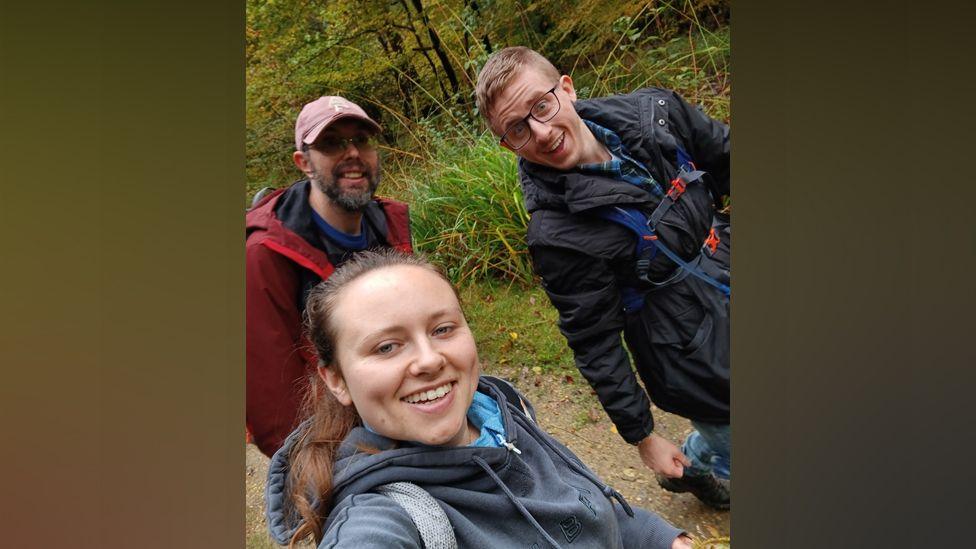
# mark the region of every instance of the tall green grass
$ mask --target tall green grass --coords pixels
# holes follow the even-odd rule
[[[411,206],[411,220],[415,247],[446,267],[452,280],[460,284],[494,279],[525,284],[531,283],[533,277],[525,243],[525,235],[528,218],[517,179],[516,156],[498,145],[494,137],[486,132],[472,139],[465,137],[440,137],[435,140],[429,161],[402,174]]]

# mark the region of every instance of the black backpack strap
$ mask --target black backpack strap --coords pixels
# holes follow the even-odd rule
[[[706,172],[697,169],[686,151],[679,145],[677,145],[678,173],[674,179],[670,182],[670,186],[665,195],[652,214],[649,219],[650,228],[654,229],[670,208],[680,197],[685,191],[687,185],[695,181],[701,180]]]
[[[506,380],[494,376],[484,375],[480,378],[497,389],[503,394],[508,402],[514,405],[518,403],[522,412],[534,422],[536,422],[536,417],[534,409],[531,404],[526,401],[512,384]]]

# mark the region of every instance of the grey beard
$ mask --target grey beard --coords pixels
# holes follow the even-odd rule
[[[368,187],[366,191],[355,193],[342,193],[334,177],[324,177],[316,171],[309,176],[312,181],[330,200],[341,208],[349,212],[363,212],[371,201],[378,186],[379,180],[379,172],[378,167],[376,173],[370,178]]]

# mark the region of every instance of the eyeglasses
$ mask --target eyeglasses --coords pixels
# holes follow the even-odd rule
[[[375,140],[372,135],[361,134],[348,138],[328,137],[321,139],[309,146],[326,155],[335,155],[346,151],[349,145],[353,145],[361,152],[367,152],[372,151],[375,147]]]
[[[531,118],[541,123],[549,122],[560,110],[560,103],[555,93],[558,83],[538,100],[527,115],[520,120],[510,125],[503,134],[500,141],[514,150],[524,147],[531,137],[531,131],[527,120]]]

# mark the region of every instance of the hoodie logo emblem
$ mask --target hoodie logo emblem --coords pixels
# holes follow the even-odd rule
[[[569,543],[571,543],[578,537],[582,530],[582,525],[573,514],[559,523],[562,532]]]
[[[579,501],[595,516],[597,516],[597,513],[592,503],[583,492],[580,492]]]

